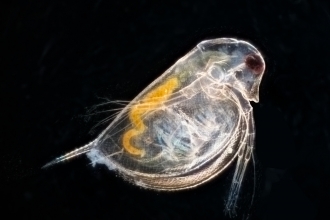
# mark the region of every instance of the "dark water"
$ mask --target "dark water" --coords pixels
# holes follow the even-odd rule
[[[196,189],[177,193],[157,193],[140,189],[122,180],[104,167],[91,167],[85,156],[42,171],[41,166],[58,156],[91,141],[107,124],[101,125],[90,132],[91,128],[111,113],[87,117],[87,110],[94,105],[104,101],[100,96],[112,100],[129,100],[202,40],[223,37],[237,37],[251,42],[264,54],[267,68],[260,90],[260,103],[254,104],[257,134],[256,141],[256,190],[253,205],[249,208],[254,179],[252,165],[248,169],[239,202],[240,208],[236,219],[241,219],[250,213],[250,219],[328,219],[330,192],[330,86],[330,64],[329,59],[330,41],[330,8],[328,3],[321,1],[294,0],[287,1],[181,1],[171,4],[166,1],[91,1],[71,2],[59,0],[55,1],[13,1],[9,4],[1,6],[0,52],[1,126],[0,140],[1,146],[0,162],[1,178],[1,214],[14,217],[22,216],[28,219],[56,219],[60,218],[91,219],[226,219],[223,212],[224,205],[233,173],[234,165],[216,179]]]

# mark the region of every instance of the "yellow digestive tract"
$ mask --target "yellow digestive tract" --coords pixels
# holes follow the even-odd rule
[[[176,78],[171,78],[166,81],[162,84],[145,95],[143,99],[139,103],[132,106],[129,114],[129,118],[132,124],[133,128],[124,133],[123,138],[123,146],[126,151],[130,154],[143,157],[145,152],[144,150],[136,147],[131,144],[131,139],[136,136],[143,133],[145,131],[146,127],[143,121],[142,116],[157,108],[165,102],[173,92],[179,85],[179,80]]]

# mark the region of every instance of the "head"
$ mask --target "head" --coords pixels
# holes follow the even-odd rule
[[[259,86],[263,75],[265,70],[265,63],[263,58],[259,51],[253,46],[250,43],[229,38],[220,38],[220,39],[209,41],[205,41],[200,44],[205,48],[208,48],[209,50],[218,51],[222,57],[226,57],[223,68],[227,74],[230,84],[235,88],[241,92],[247,99],[255,102],[259,102]]]

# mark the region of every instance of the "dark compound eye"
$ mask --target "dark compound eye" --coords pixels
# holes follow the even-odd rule
[[[245,62],[246,66],[252,70],[255,74],[259,74],[263,72],[264,70],[264,63],[259,55],[255,54],[251,54],[246,57]]]

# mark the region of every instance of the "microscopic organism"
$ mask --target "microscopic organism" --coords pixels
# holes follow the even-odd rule
[[[231,38],[219,38],[201,42],[154,81],[120,111],[106,129],[93,141],[48,163],[45,167],[64,161],[82,154],[86,154],[93,164],[104,164],[111,170],[118,172],[125,179],[136,185],[146,188],[163,191],[176,191],[196,187],[214,178],[233,162],[237,161],[225,208],[230,213],[235,213],[238,198],[244,175],[254,149],[255,129],[252,107],[250,101],[259,102],[259,86],[265,70],[265,62],[259,51],[248,42]]]

